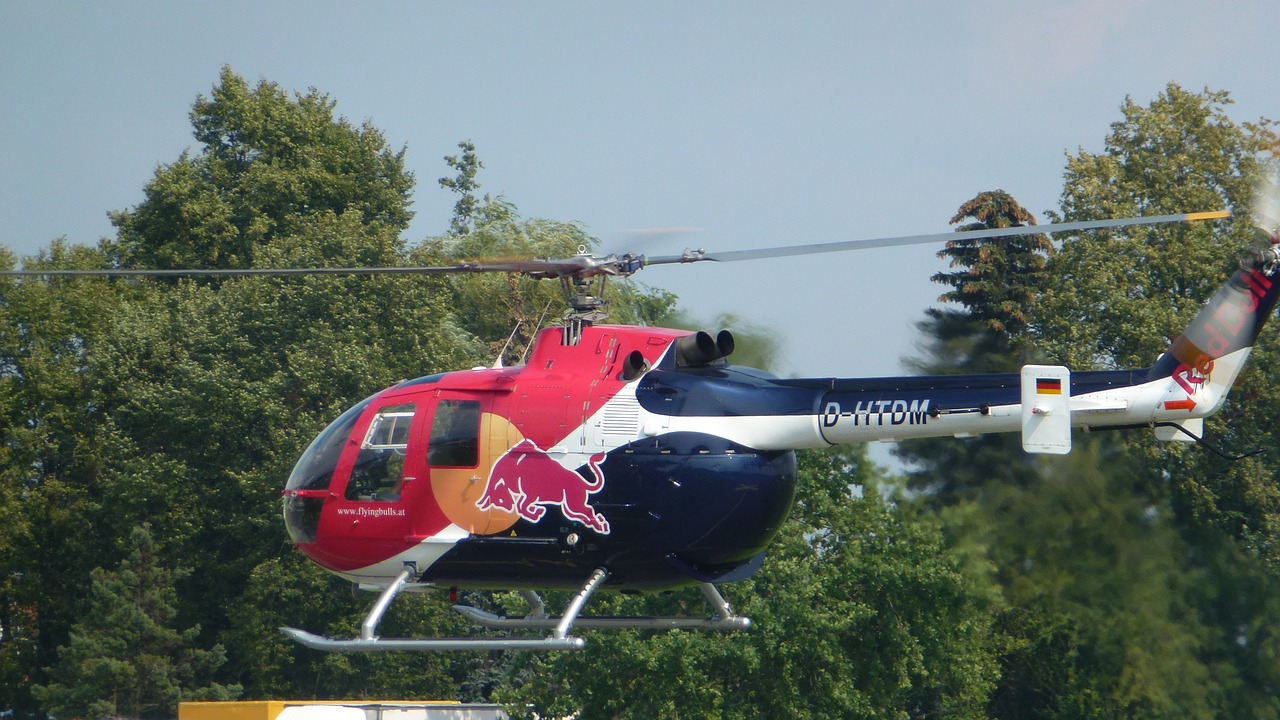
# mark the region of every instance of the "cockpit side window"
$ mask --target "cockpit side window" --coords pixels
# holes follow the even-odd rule
[[[399,500],[404,479],[405,460],[415,408],[414,404],[400,404],[382,407],[370,422],[346,487],[345,496],[347,500],[392,502]]]
[[[440,401],[436,407],[432,424],[427,457],[429,465],[433,467],[476,467],[478,463],[478,447],[480,412],[480,402],[470,400],[446,400]]]

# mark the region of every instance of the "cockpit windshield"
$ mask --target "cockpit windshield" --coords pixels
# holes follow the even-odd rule
[[[314,543],[321,512],[332,479],[347,439],[362,413],[372,401],[371,397],[345,412],[318,436],[303,454],[294,468],[286,484],[283,509],[286,529],[295,543]]]
[[[360,416],[373,399],[372,396],[345,412],[318,436],[303,454],[294,468],[287,482],[286,491],[307,490],[327,490],[346,442]]]

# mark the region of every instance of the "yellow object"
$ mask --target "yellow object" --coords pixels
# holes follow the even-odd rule
[[[183,702],[179,704],[178,720],[273,720],[285,708],[285,701],[242,701],[240,702]]]
[[[313,701],[279,700],[253,701],[185,702],[179,703],[178,720],[274,720],[287,707],[311,705],[318,706],[339,706],[345,704],[396,706],[404,706],[416,708],[441,707],[456,707],[461,704],[453,701],[347,701],[333,700]]]
[[[1193,213],[1186,214],[1186,221],[1191,221],[1215,219],[1221,219],[1229,216],[1229,212],[1225,210],[1220,210],[1218,211],[1213,211]]]

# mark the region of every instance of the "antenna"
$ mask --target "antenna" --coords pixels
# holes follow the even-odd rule
[[[545,319],[551,303],[551,301],[548,301],[535,327],[533,334],[535,338],[542,326]],[[519,361],[519,364],[524,364],[526,360],[531,343],[526,345]]]
[[[519,328],[523,321],[518,320],[504,345],[498,354],[493,365],[493,369],[498,369],[503,367],[503,358],[507,350],[519,329]]]

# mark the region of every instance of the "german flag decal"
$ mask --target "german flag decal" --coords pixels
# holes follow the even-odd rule
[[[1062,381],[1058,378],[1036,378],[1036,394],[1042,394],[1058,395],[1062,394]]]

